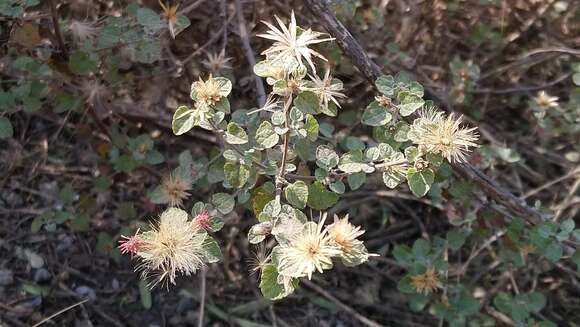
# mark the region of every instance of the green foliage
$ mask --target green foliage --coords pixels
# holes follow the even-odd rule
[[[520,294],[513,296],[505,292],[501,292],[493,298],[493,305],[499,310],[511,316],[512,319],[519,325],[523,326],[525,321],[532,315],[530,314],[539,312],[546,304],[546,300],[543,294],[537,292],[533,292],[524,294]]]
[[[13,137],[14,133],[13,127],[12,124],[8,118],[4,117],[0,117],[0,139],[5,139]]]

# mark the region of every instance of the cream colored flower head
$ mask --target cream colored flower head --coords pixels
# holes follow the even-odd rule
[[[534,99],[533,99],[537,106],[541,109],[546,110],[558,106],[558,97],[551,96],[547,93],[544,91],[540,91]]]
[[[338,98],[346,98],[346,95],[339,91],[343,91],[343,83],[339,80],[332,77],[329,69],[327,69],[324,78],[320,78],[317,74],[309,75],[312,82],[312,87],[304,88],[312,91],[319,97],[321,108],[328,110],[329,103],[334,103],[337,107],[341,107],[337,99]]]
[[[411,280],[410,284],[418,293],[426,295],[435,291],[440,288],[442,288],[442,284],[438,274],[433,268],[429,268],[425,273],[411,276]]]
[[[439,153],[450,162],[467,162],[467,154],[471,151],[469,147],[479,147],[476,143],[479,137],[476,128],[466,128],[461,126],[462,120],[462,116],[457,117],[453,114],[446,116],[441,112],[434,109],[427,109],[422,112],[420,118],[416,119],[411,128],[409,135],[410,139],[416,144],[421,146],[428,152]]]
[[[274,41],[273,45],[261,53],[267,56],[267,59],[275,63],[284,63],[284,66],[289,67],[297,65],[304,66],[304,59],[315,72],[315,67],[312,58],[314,56],[327,61],[321,54],[316,51],[308,47],[322,42],[333,40],[333,38],[318,38],[326,34],[318,32],[309,29],[299,31],[296,22],[294,12],[291,13],[291,22],[287,28],[279,17],[275,16],[276,21],[278,22],[279,28],[265,21],[263,23],[267,25],[269,29],[266,33],[257,35],[260,37]]]
[[[359,226],[355,226],[348,221],[349,217],[346,214],[342,219],[335,215],[333,224],[328,226],[328,234],[332,242],[338,246],[342,252],[340,256],[343,262],[347,266],[353,266],[358,265],[368,260],[369,255],[362,241],[357,238],[365,233]]]
[[[161,189],[163,194],[170,206],[181,206],[182,202],[190,196],[189,190],[191,190],[192,186],[191,180],[182,177],[177,174],[171,173],[163,178],[161,184]]]
[[[313,273],[317,271],[321,273],[327,269],[331,269],[333,265],[332,258],[341,254],[342,252],[339,247],[332,243],[327,230],[323,227],[324,218],[318,224],[311,222],[305,223],[301,232],[296,234],[286,243],[281,244],[275,248],[273,254],[277,259],[279,273],[284,276],[297,278],[302,277],[307,277],[311,279]]]
[[[231,67],[229,63],[232,58],[224,56],[226,55],[223,49],[220,53],[208,53],[206,59],[201,63],[212,72],[217,72],[224,69],[230,69]]]
[[[94,39],[99,33],[99,28],[94,23],[83,21],[72,20],[68,26],[71,33],[75,41],[80,44],[85,42],[85,41]]]
[[[222,98],[227,96],[230,92],[232,87],[231,83],[228,79],[220,77],[213,77],[210,73],[210,75],[206,81],[200,79],[192,84],[191,95],[193,100],[197,101],[199,110],[204,108],[204,107],[216,105]]]
[[[186,275],[189,275],[194,273],[203,266],[206,255],[203,245],[207,235],[188,219],[188,214],[183,210],[176,208],[169,208],[161,214],[158,224],[154,225],[151,230],[143,233],[141,238],[142,242],[137,253],[137,255],[141,262],[138,268],[142,270],[144,277],[155,276],[155,280],[152,281],[153,286],[159,283],[169,282],[175,285],[175,280],[178,273]]]

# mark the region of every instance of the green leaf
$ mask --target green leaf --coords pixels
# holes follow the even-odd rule
[[[386,124],[390,122],[392,118],[392,114],[384,107],[380,105],[377,101],[373,101],[366,107],[362,115],[362,123],[366,125],[373,126],[381,126]]]
[[[173,116],[172,125],[173,134],[177,135],[181,135],[187,132],[192,129],[195,125],[199,124],[199,116],[195,115],[193,110],[190,109],[186,106],[181,106],[176,109]]]
[[[332,182],[329,186],[330,190],[331,190],[336,193],[341,194],[343,194],[345,191],[346,187],[344,183],[342,181],[338,180],[339,181]]]
[[[248,242],[251,244],[257,244],[263,241],[267,235],[271,232],[272,228],[272,222],[268,221],[267,222],[263,222],[253,225],[250,229],[248,233]]]
[[[571,258],[571,259],[576,265],[577,270],[580,271],[580,251],[576,251],[572,257]]]
[[[365,149],[365,144],[359,137],[349,136],[343,140],[343,144],[345,145],[348,150],[361,150],[361,151]]]
[[[206,235],[206,237],[202,246],[204,250],[204,255],[207,263],[215,263],[220,261],[222,257],[222,254],[219,245],[215,239],[208,235]]]
[[[227,143],[232,144],[244,144],[248,142],[248,136],[244,129],[242,128],[237,124],[233,122],[231,122],[227,125],[227,129],[225,137]]]
[[[308,199],[307,204],[312,208],[318,210],[325,210],[333,206],[339,199],[338,195],[333,192],[327,190],[325,186],[317,181],[308,186]]]
[[[37,284],[27,282],[23,283],[21,287],[22,291],[23,291],[29,294],[37,296],[46,297],[50,296],[51,290],[52,289],[48,286],[42,286]]]
[[[271,300],[281,299],[287,295],[283,285],[278,283],[278,278],[279,274],[276,268],[273,264],[267,264],[262,267],[261,273],[260,284],[259,286],[263,296]]]
[[[0,139],[5,139],[13,137],[14,134],[13,127],[10,121],[7,117],[0,117]]]
[[[382,75],[375,81],[375,85],[379,91],[380,92],[389,97],[394,97],[395,81],[393,77],[394,76],[386,75]]]
[[[576,86],[580,86],[580,72],[576,72],[578,73],[573,74],[572,78],[573,82]]]
[[[494,306],[501,311],[505,313],[510,313],[512,305],[513,299],[511,295],[505,292],[500,292],[494,297],[493,302]]]
[[[308,91],[304,91],[299,94],[294,100],[294,104],[298,110],[305,114],[317,114],[319,111],[319,101],[318,97],[315,93]]]
[[[15,106],[15,100],[14,95],[10,92],[8,92],[0,91],[0,109],[4,109],[11,108]]]
[[[339,157],[337,153],[331,147],[324,145],[319,145],[316,150],[316,164],[320,167],[324,169],[329,170],[337,165],[339,161]]]
[[[414,113],[415,111],[423,106],[425,102],[422,98],[414,94],[407,92],[401,92],[399,95],[400,100],[399,111],[401,115],[405,117],[410,115]]]
[[[575,224],[574,220],[570,219],[564,220],[561,224],[560,228],[562,232],[566,233],[570,233],[574,230],[575,226]]]
[[[425,195],[429,190],[434,181],[434,172],[430,169],[426,169],[422,171],[418,171],[414,168],[410,168],[407,173],[408,184],[411,190],[417,197],[421,197]]]
[[[234,162],[229,161],[224,164],[224,172],[225,180],[228,184],[234,188],[241,189],[248,180],[250,176],[250,167]]]
[[[261,222],[269,221],[279,216],[279,215],[281,211],[281,204],[279,200],[280,199],[273,199],[266,204],[257,219]]]
[[[530,293],[524,294],[522,297],[523,301],[525,301],[526,305],[526,309],[531,312],[538,312],[545,307],[546,303],[546,299],[544,295],[542,293],[538,292],[532,292]]]
[[[359,188],[363,185],[366,180],[366,175],[363,171],[358,173],[354,173],[347,176],[347,181],[351,190],[355,190]]]
[[[319,131],[319,125],[317,120],[312,115],[308,114],[307,113],[304,125],[304,129],[306,130],[308,139],[314,141],[317,139]]]
[[[71,71],[75,74],[80,75],[87,75],[97,69],[97,62],[91,59],[88,54],[77,49],[70,57],[68,66]]]
[[[114,247],[113,243],[113,239],[110,234],[109,234],[105,232],[100,232],[97,234],[97,238],[96,249],[98,254],[103,255],[108,255],[113,251]]]
[[[405,294],[415,294],[416,292],[415,288],[412,286],[411,281],[411,277],[413,277],[409,274],[407,274],[399,281],[397,286],[398,290]]]
[[[148,151],[145,156],[145,160],[148,164],[152,165],[156,165],[164,162],[165,160],[164,156],[158,151],[156,150],[150,150],[152,151]]]
[[[542,254],[546,257],[546,258],[555,263],[561,259],[563,255],[563,249],[560,243],[554,240],[552,240],[545,249],[541,249]]]
[[[140,281],[139,279],[139,291],[141,303],[144,309],[148,310],[151,309],[152,305],[152,297],[151,292],[145,280],[141,279]]]
[[[392,189],[399,185],[405,178],[406,177],[402,174],[395,172],[386,171],[382,173],[383,181],[387,187],[388,187]]]
[[[263,121],[258,128],[256,132],[256,143],[265,149],[274,147],[278,143],[279,139],[279,135],[275,132],[272,124],[268,121]]]
[[[163,22],[158,14],[154,11],[148,8],[140,8],[138,9],[137,10],[137,21],[140,25],[154,29],[156,29],[163,25]]]
[[[338,168],[343,171],[347,173],[356,173],[360,172],[363,168],[364,161],[363,160],[363,155],[362,151],[358,150],[354,150],[344,154],[340,158]]]
[[[393,250],[393,255],[397,261],[398,262],[404,265],[410,265],[413,259],[413,255],[410,247],[406,245],[396,245]]]
[[[297,208],[302,209],[306,206],[308,199],[308,186],[302,181],[297,181],[289,185],[285,188],[284,192],[287,201],[293,206]]]
[[[144,39],[139,42],[135,44],[135,58],[138,62],[146,64],[151,64],[161,58],[161,42],[157,39]]]
[[[417,239],[414,243],[412,249],[412,253],[415,258],[416,259],[421,260],[427,257],[430,251],[431,247],[429,243],[429,242],[424,239],[420,238],[422,239]]]
[[[307,139],[305,139],[299,138],[296,142],[294,148],[295,151],[298,156],[304,161],[311,161],[315,160],[315,150],[314,146],[315,144]]]
[[[223,97],[227,97],[231,92],[232,88],[232,84],[230,80],[224,77],[214,77],[213,79],[216,84],[218,85],[219,91],[218,93]]]
[[[67,93],[63,93],[56,96],[55,98],[53,110],[56,113],[60,113],[71,110],[75,110],[79,105],[80,103],[80,99],[76,99],[71,95]]]
[[[259,216],[262,211],[267,203],[274,199],[273,190],[270,190],[265,186],[266,184],[254,189],[251,199],[252,207],[255,216]]]
[[[235,201],[233,196],[229,194],[225,193],[217,193],[212,196],[211,204],[212,203],[217,210],[221,213],[225,215],[232,211],[235,205]]]
[[[177,18],[176,22],[175,35],[177,35],[191,25],[190,20],[184,15],[178,15]]]
[[[467,235],[464,231],[460,230],[452,230],[447,233],[447,241],[450,248],[455,251],[459,250],[463,245],[464,244],[467,237]]]

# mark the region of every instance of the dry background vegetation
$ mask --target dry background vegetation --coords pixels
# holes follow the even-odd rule
[[[10,118],[14,136],[0,140],[0,326],[28,326],[87,297],[89,301],[66,311],[45,324],[59,326],[184,326],[197,324],[200,277],[182,278],[176,287],[151,292],[153,305],[147,309],[147,292],[139,288],[139,280],[128,257],[121,257],[115,247],[120,236],[155,217],[165,207],[151,203],[146,194],[176,163],[179,152],[189,149],[195,158],[207,155],[219,145],[214,135],[198,130],[178,138],[171,133],[171,116],[178,104],[189,103],[189,85],[209,71],[202,63],[208,53],[226,52],[232,68],[222,72],[235,82],[231,107],[249,109],[258,105],[253,73],[242,41],[236,11],[241,7],[255,57],[266,45],[254,35],[264,29],[260,22],[278,15],[286,19],[294,9],[300,25],[323,31],[302,1],[246,1],[237,3],[231,0],[184,0],[179,7],[192,23],[173,40],[166,29],[159,34],[161,57],[150,64],[140,62],[123,46],[111,50],[120,57],[114,79],[102,72],[80,76],[71,73],[57,51],[44,61],[56,74],[43,79],[56,94],[72,84],[79,99],[78,108],[58,114],[49,100],[32,112],[19,103],[0,109],[0,116]],[[357,1],[337,0],[337,15],[385,73],[412,72],[422,84],[436,92],[447,107],[464,114],[481,129],[483,147],[473,155],[471,162],[513,193],[564,218],[579,219],[579,122],[542,125],[534,114],[534,98],[542,89],[577,111],[580,102],[574,84],[580,56],[580,1],[529,0],[469,0],[465,1],[409,0]],[[440,202],[432,198],[417,200],[405,192],[387,191],[379,180],[345,196],[333,211],[351,210],[355,223],[367,229],[364,239],[370,251],[385,255],[355,269],[336,266],[337,273],[316,277],[287,299],[273,303],[263,299],[246,262],[253,256],[245,235],[256,219],[242,207],[227,216],[225,227],[217,234],[225,260],[207,267],[206,325],[277,326],[358,326],[365,317],[389,326],[434,326],[440,321],[427,312],[413,312],[396,286],[404,271],[390,253],[395,244],[412,244],[415,239],[444,235],[458,218],[474,217],[475,234],[462,251],[456,252],[450,275],[478,248],[482,254],[470,264],[469,271],[456,273],[453,278],[464,277],[483,306],[477,319],[501,326],[513,324],[510,318],[493,307],[492,298],[501,291],[540,289],[546,295],[547,305],[534,317],[549,319],[562,326],[577,326],[580,290],[576,265],[569,260],[551,264],[541,257],[529,257],[525,266],[499,270],[497,247],[482,247],[496,226],[505,225],[506,218],[488,210],[492,205],[467,182],[468,196],[453,188],[440,189],[439,197],[453,200]],[[21,56],[39,57],[41,51],[60,48],[54,32],[49,0],[28,8],[24,19],[0,16],[1,33],[0,89],[6,91],[26,74],[10,67]],[[370,130],[354,123],[374,94],[372,87],[335,45],[321,49],[330,59],[349,96],[336,120],[327,119],[344,135],[366,135]],[[148,134],[167,161],[158,165],[145,164],[129,172],[118,171],[109,158],[110,138],[133,136]],[[67,48],[75,44],[66,26],[73,19],[103,25],[106,17],[121,15],[129,2],[123,1],[54,1]],[[194,191],[190,203],[201,200],[212,190],[201,188]],[[159,13],[159,3],[147,0],[138,3]],[[499,238],[494,244],[509,247],[508,238]]]

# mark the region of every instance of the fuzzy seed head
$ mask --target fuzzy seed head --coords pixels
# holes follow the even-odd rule
[[[193,223],[202,228],[206,230],[210,229],[211,220],[211,216],[209,215],[208,211],[203,211],[195,217],[194,216]]]
[[[470,151],[470,147],[479,147],[476,143],[479,137],[476,128],[466,128],[461,126],[462,121],[462,117],[457,117],[453,114],[446,116],[441,112],[433,110],[426,110],[421,113],[421,117],[413,122],[409,136],[414,143],[424,147],[427,152],[439,153],[450,162],[465,162]]]
[[[338,98],[346,98],[346,95],[340,92],[343,88],[343,83],[337,79],[333,79],[333,78],[330,74],[330,70],[327,68],[324,78],[320,78],[317,74],[309,75],[313,85],[314,86],[308,89],[312,91],[317,95],[320,100],[320,105],[327,109],[330,102],[334,103],[337,107],[341,107],[337,99]]]
[[[137,255],[141,260],[141,264],[138,268],[142,270],[145,277],[152,276],[156,276],[152,283],[154,285],[160,282],[169,282],[175,285],[175,279],[178,273],[188,275],[194,273],[204,265],[205,253],[203,246],[207,234],[199,229],[196,225],[188,221],[188,216],[186,212],[177,208],[170,208],[162,213],[158,224],[152,226],[151,230],[142,234],[143,243],[139,248]]]
[[[139,250],[143,243],[143,240],[139,234],[139,230],[137,230],[137,231],[134,235],[129,237],[122,235],[122,240],[119,241],[120,245],[118,247],[121,253],[124,254],[130,253],[132,255],[136,254]]]
[[[176,207],[181,206],[184,200],[190,196],[189,190],[191,190],[191,181],[183,178],[178,175],[174,174],[170,174],[162,179],[161,186],[162,191],[167,198],[170,206]]]
[[[414,289],[419,293],[426,295],[435,291],[440,288],[442,288],[442,284],[437,273],[433,268],[429,268],[425,273],[417,275],[411,277],[411,284]]]
[[[219,53],[208,53],[206,60],[202,61],[203,65],[212,72],[218,72],[224,69],[231,69],[229,62],[233,59],[225,56],[225,52],[223,50]]]
[[[333,38],[319,38],[323,33],[312,31],[311,29],[303,30],[299,33],[294,13],[292,11],[290,25],[286,26],[279,17],[275,16],[275,18],[278,23],[279,28],[267,22],[262,22],[270,28],[266,33],[257,35],[260,37],[274,41],[273,45],[261,53],[274,63],[284,63],[286,67],[291,67],[297,64],[301,67],[304,67],[304,59],[315,72],[315,67],[312,58],[314,56],[327,61],[321,54],[309,48],[309,46],[323,42],[333,40]]]
[[[203,81],[201,78],[197,81],[193,83],[192,87],[196,92],[197,100],[205,105],[212,106],[221,100],[222,96],[220,93],[220,84],[210,75],[207,81]]]
[[[344,216],[342,219],[335,215],[333,224],[329,225],[328,232],[330,239],[336,243],[344,253],[349,253],[357,250],[356,249],[362,242],[359,240],[357,238],[366,232],[358,226],[352,225],[348,220],[348,215]]]
[[[539,108],[546,110],[558,106],[558,97],[551,96],[547,93],[544,91],[540,91],[537,96],[533,99]]]
[[[266,247],[264,243],[260,243],[254,251],[253,251],[251,256],[248,260],[249,269],[252,276],[257,275],[258,277],[261,271],[262,271],[263,267],[271,261],[271,255]]]
[[[279,269],[280,274],[290,277],[303,277],[307,276],[310,280],[315,271],[322,273],[324,269],[329,269],[333,267],[332,257],[340,255],[342,253],[338,246],[332,243],[327,231],[327,229],[323,229],[324,218],[318,224],[311,222],[305,223],[301,232],[294,235],[288,244],[280,244],[278,253]]]
[[[72,35],[75,42],[80,44],[86,41],[94,39],[98,35],[99,29],[93,23],[74,20],[70,22],[68,27]]]

